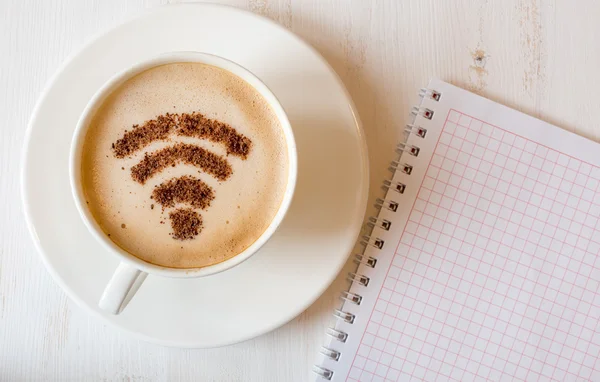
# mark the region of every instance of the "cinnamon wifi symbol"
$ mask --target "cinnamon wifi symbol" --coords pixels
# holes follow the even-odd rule
[[[227,153],[245,160],[249,154],[252,143],[250,139],[239,133],[230,125],[204,117],[201,113],[161,114],[155,119],[147,121],[142,125],[135,125],[112,145],[114,155],[118,158],[124,158],[143,149],[151,143],[158,140],[165,140],[172,136],[193,137],[208,140],[225,146]],[[192,239],[199,234],[202,228],[202,218],[196,209],[207,209],[215,197],[214,189],[201,180],[190,175],[170,179],[155,187],[150,197],[164,208],[170,208],[182,203],[190,206],[177,208],[169,213],[174,239],[184,240]],[[194,166],[221,181],[227,180],[233,172],[230,162],[224,157],[198,146],[179,142],[165,148],[145,154],[144,158],[130,169],[133,180],[142,184],[168,167],[182,163]]]

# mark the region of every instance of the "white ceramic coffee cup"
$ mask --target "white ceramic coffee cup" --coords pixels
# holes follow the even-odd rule
[[[222,57],[200,52],[172,52],[141,62],[114,76],[93,96],[84,110],[77,124],[72,142],[69,162],[70,178],[72,191],[77,208],[85,224],[93,236],[101,243],[108,253],[120,260],[120,263],[105,289],[99,301],[99,307],[114,314],[120,314],[148,274],[176,278],[190,278],[207,276],[227,270],[243,262],[259,250],[274,233],[284,218],[293,197],[297,175],[297,156],[294,136],[286,114],[277,99],[267,86],[248,70],[237,64]],[[82,148],[89,123],[108,95],[125,81],[150,68],[166,64],[185,62],[203,63],[224,69],[243,79],[257,90],[270,105],[280,122],[286,140],[289,166],[287,184],[281,205],[270,225],[254,243],[237,255],[223,262],[205,267],[180,269],[163,267],[146,262],[122,249],[107,237],[93,217],[86,204],[81,179],[81,166]]]

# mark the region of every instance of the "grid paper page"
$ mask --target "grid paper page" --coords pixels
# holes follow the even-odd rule
[[[397,245],[372,311],[361,311],[370,317],[351,363],[347,381],[394,381],[417,380],[437,381],[502,380],[600,380],[600,332],[598,328],[600,297],[598,290],[600,278],[600,168],[499,127],[451,109],[447,115],[409,217]]]

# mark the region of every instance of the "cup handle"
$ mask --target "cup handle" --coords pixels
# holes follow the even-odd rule
[[[127,305],[139,288],[148,274],[123,262],[121,262],[115,271],[111,279],[105,289],[99,301],[99,307],[108,312],[114,314],[119,314]]]

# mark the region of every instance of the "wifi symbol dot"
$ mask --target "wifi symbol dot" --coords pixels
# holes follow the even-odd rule
[[[148,121],[141,125],[134,125],[132,130],[127,132],[112,145],[114,155],[118,158],[124,158],[144,148],[154,141],[167,139],[172,135],[195,137],[208,140],[225,146],[228,154],[236,155],[245,160],[249,154],[252,142],[229,125],[206,117],[199,113],[172,114],[168,113]],[[207,209],[216,196],[214,190],[201,180],[189,175],[185,175],[167,180],[155,187],[150,197],[164,208],[173,208],[178,204],[187,204],[191,207],[179,208],[169,213],[169,217],[173,231],[172,238],[180,240],[194,239],[201,231],[203,226],[202,217],[195,209]],[[227,180],[234,171],[227,159],[199,146],[183,143],[175,143],[174,145],[149,153],[145,153],[144,158],[130,169],[133,180],[142,184],[168,167],[182,163],[194,166],[221,181]]]

